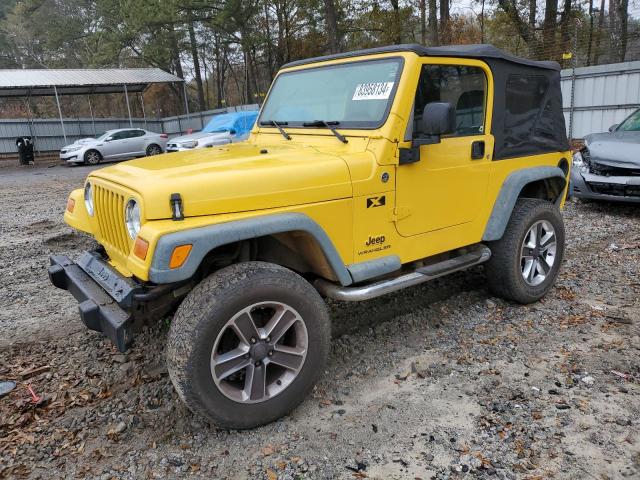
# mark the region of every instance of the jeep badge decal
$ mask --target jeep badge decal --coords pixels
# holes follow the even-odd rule
[[[373,208],[377,207],[384,206],[386,202],[386,196],[382,195],[384,196],[367,198],[367,208]]]

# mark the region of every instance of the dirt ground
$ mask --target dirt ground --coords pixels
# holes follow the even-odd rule
[[[172,478],[261,479],[332,478],[427,479],[465,478],[588,479],[640,478],[640,297],[640,207],[572,201],[564,212],[568,237],[564,266],[557,285],[543,301],[527,306],[510,304],[487,294],[482,267],[361,304],[330,303],[334,338],[329,364],[314,392],[292,414],[272,424],[249,431],[219,430],[191,414],[178,400],[164,366],[164,347],[169,319],[145,331],[128,354],[120,354],[98,334],[86,330],[79,321],[75,299],[49,284],[46,270],[50,253],[76,255],[93,241],[68,229],[61,218],[69,190],[80,187],[90,167],[52,167],[0,169],[0,380],[16,380],[17,388],[0,400],[0,478],[93,478],[102,479]],[[41,400],[33,404],[29,386]]]

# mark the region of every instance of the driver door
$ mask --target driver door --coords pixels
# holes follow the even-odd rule
[[[396,202],[398,210],[408,213],[396,222],[398,233],[403,236],[411,236],[443,229],[471,222],[475,219],[485,198],[493,149],[493,137],[489,132],[491,114],[492,84],[491,72],[481,61],[454,59],[426,59],[422,67],[414,104],[413,121],[408,130],[414,139],[421,135],[422,113],[426,104],[432,102],[448,102],[455,107],[455,132],[442,136],[439,143],[419,146],[419,160],[414,163],[399,165],[397,171]]]
[[[128,150],[128,141],[129,131],[124,130],[113,133],[110,137],[110,140],[104,142],[102,149],[102,154],[105,159],[114,158],[118,158],[126,154]]]

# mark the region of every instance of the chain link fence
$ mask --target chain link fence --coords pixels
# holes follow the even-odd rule
[[[252,104],[193,113],[186,115],[168,117],[157,120],[153,119],[133,118],[131,124],[128,118],[64,118],[64,133],[59,119],[0,119],[0,154],[17,154],[16,141],[18,137],[28,136],[32,137],[36,153],[56,152],[64,146],[82,138],[93,137],[107,130],[123,128],[142,128],[159,133],[165,133],[172,137],[190,130],[196,131],[201,130],[212,117],[224,113],[247,110],[256,110],[260,107],[256,104]]]

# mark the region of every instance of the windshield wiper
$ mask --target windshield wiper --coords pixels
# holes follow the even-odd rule
[[[288,125],[288,122],[277,122],[273,120],[267,120],[265,121],[261,121],[260,124],[262,126],[275,126],[286,140],[291,140],[291,138],[289,134],[280,126],[283,125]]]
[[[348,143],[347,139],[334,128],[341,123],[338,121],[334,121],[314,120],[316,121],[302,123],[304,127],[325,127],[329,129],[342,143]]]

